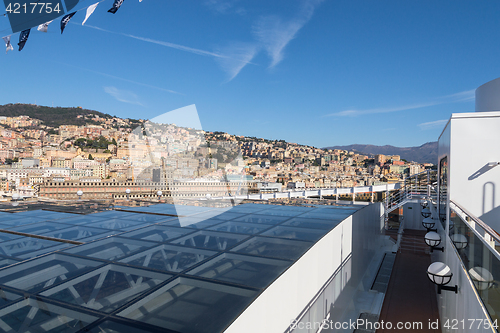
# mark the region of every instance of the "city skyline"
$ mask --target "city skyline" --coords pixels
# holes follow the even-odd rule
[[[22,52],[12,51],[3,57],[5,83],[0,103],[32,103],[51,106],[78,106],[122,117],[150,119],[169,111],[195,103],[204,129],[232,134],[284,140],[319,147],[359,143],[400,146],[418,146],[437,139],[451,113],[474,111],[474,88],[496,77],[498,45],[487,42],[498,34],[496,15],[500,6],[492,3],[471,4],[466,2],[373,3],[367,2],[357,3],[318,1],[300,1],[275,3],[235,1],[173,2],[127,1],[114,16],[106,12],[112,1],[102,2],[83,27],[84,11],[79,11],[72,19],[61,37],[58,19],[49,26],[48,34],[33,30]],[[76,9],[86,8],[94,2],[85,0]],[[5,17],[1,25],[5,34],[9,19]],[[17,44],[18,34],[13,34],[13,44]]]

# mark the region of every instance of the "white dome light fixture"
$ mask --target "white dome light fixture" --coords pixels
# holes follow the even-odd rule
[[[431,216],[431,212],[429,208],[426,205],[426,208],[425,206],[421,212],[421,215],[425,218],[429,218]]]
[[[428,267],[427,272],[428,277],[432,282],[438,286],[438,294],[441,294],[441,290],[453,291],[458,294],[458,287],[456,284],[454,287],[446,286],[449,282],[450,284],[453,274],[450,268],[445,264],[441,262],[434,262]]]
[[[129,200],[129,196],[131,192],[131,191],[128,187],[125,191],[125,192],[127,196],[127,200]]]
[[[79,190],[78,189],[77,194],[79,198],[79,200],[80,200],[83,194],[83,191]]]
[[[468,243],[467,239],[464,235],[460,234],[453,234],[451,237],[451,239],[457,249],[457,250],[461,250],[467,247]]]
[[[491,288],[494,284],[494,279],[492,274],[486,268],[480,267],[474,267],[469,270],[469,274],[477,290],[482,291]]]
[[[433,229],[435,225],[435,220],[429,217],[427,217],[423,219],[422,224],[427,230],[428,232],[432,231],[436,232],[437,230],[438,229]]]
[[[160,190],[157,192],[158,200],[162,200],[161,199],[162,194],[163,194],[161,190]]]
[[[441,239],[440,235],[437,232],[431,231],[427,233],[424,238],[425,242],[430,248],[430,251],[432,254],[433,250],[439,250],[443,252],[444,252],[444,247],[443,247],[438,248],[437,246],[441,243]]]

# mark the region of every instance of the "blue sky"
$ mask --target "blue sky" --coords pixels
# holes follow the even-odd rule
[[[99,5],[83,27],[84,10],[77,12],[61,36],[58,19],[51,23],[46,34],[33,29],[23,51],[17,52],[18,33],[11,36],[16,50],[0,55],[2,74],[0,103],[33,103],[58,106],[79,106],[123,117],[150,119],[168,111],[195,104],[204,130],[224,131],[235,134],[285,140],[320,147],[331,145],[363,144],[415,146],[437,139],[451,113],[474,111],[474,88],[500,75],[500,20],[500,1],[395,1],[312,0],[308,1],[212,0],[126,0],[116,14],[106,13],[114,1],[106,0]],[[7,17],[0,17],[2,36],[10,34]],[[76,9],[84,9],[96,1],[81,0]]]

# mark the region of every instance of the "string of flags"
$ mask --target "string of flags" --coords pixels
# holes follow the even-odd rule
[[[61,34],[62,34],[67,25],[73,16],[79,11],[86,9],[86,14],[85,18],[82,23],[83,26],[87,20],[92,14],[98,5],[98,4],[106,0],[102,0],[87,7],[73,12],[66,15],[62,17],[60,24]],[[24,47],[28,39],[31,29],[32,28],[20,31],[18,47],[19,46],[18,51],[21,51]],[[107,11],[111,13],[115,14],[121,6],[125,0],[114,0],[113,6]],[[13,50],[13,47],[11,43],[11,35],[2,37],[6,45],[6,53],[11,50]],[[52,20],[41,24],[37,28],[37,30],[43,32],[48,32],[48,25],[54,21]],[[138,1],[142,3],[142,0]]]

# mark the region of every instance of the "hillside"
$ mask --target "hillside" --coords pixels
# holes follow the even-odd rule
[[[400,155],[402,159],[409,161],[413,161],[421,163],[430,163],[437,164],[437,149],[438,147],[437,142],[429,142],[417,147],[397,147],[389,145],[379,146],[364,144],[356,144],[345,146],[334,146],[324,148],[326,149],[339,149],[358,152],[369,155],[383,154],[384,155]]]
[[[0,116],[13,117],[24,115],[37,119],[42,120],[44,125],[52,127],[57,127],[61,125],[72,125],[83,126],[94,121],[77,118],[78,115],[90,115],[88,114],[97,115],[103,118],[112,118],[112,116],[97,111],[84,109],[77,107],[52,107],[29,104],[7,104],[5,105],[0,105]]]

